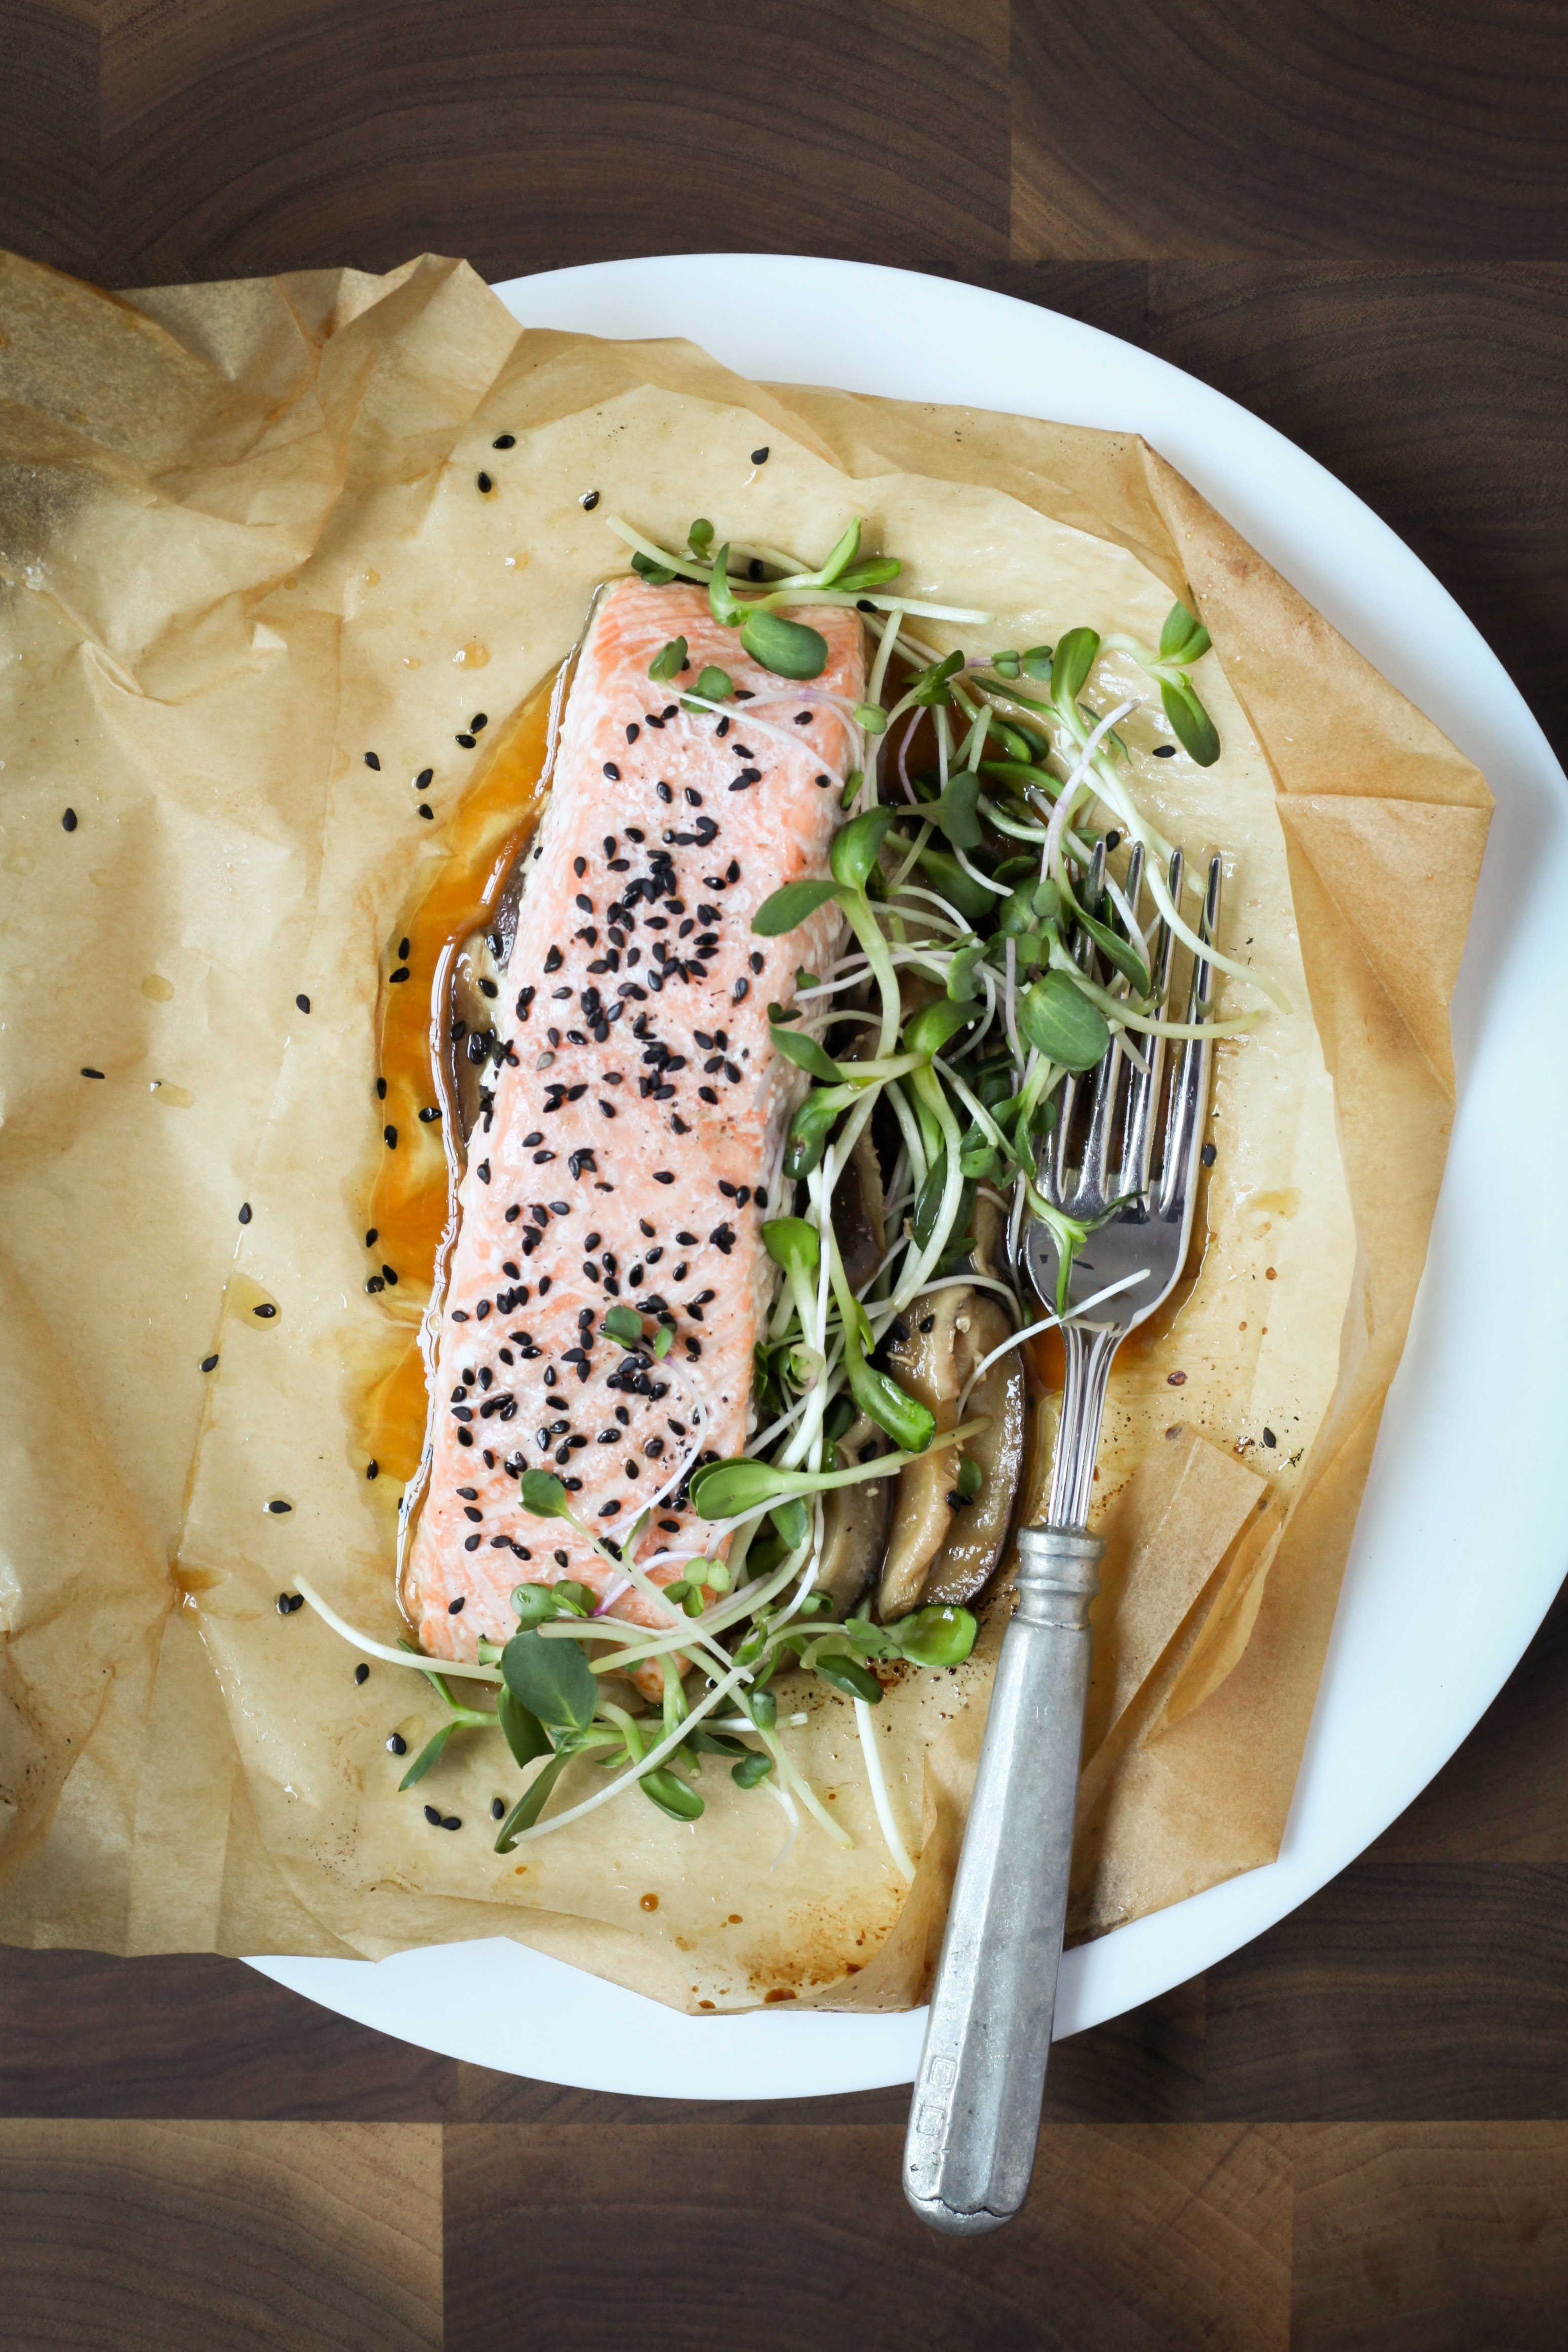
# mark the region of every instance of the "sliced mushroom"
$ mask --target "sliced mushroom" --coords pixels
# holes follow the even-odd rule
[[[868,1125],[859,1136],[833,1193],[831,1215],[849,1283],[858,1292],[872,1280],[880,1266],[885,1252],[884,1196],[878,1158]]]
[[[1017,1499],[1024,1459],[1027,1412],[1026,1376],[1016,1349],[992,1365],[975,1386],[965,1410],[965,1420],[985,1417],[988,1426],[965,1444],[963,1455],[981,1472],[982,1483],[975,1496],[952,1507],[949,1532],[930,1562],[919,1597],[923,1604],[965,1602],[979,1591],[994,1573],[1007,1540]],[[981,1360],[1009,1338],[1012,1326],[995,1297],[976,1292],[956,1323],[954,1355],[960,1395]],[[946,1458],[950,1492],[959,1466],[950,1452]]]
[[[946,1499],[955,1469],[950,1448],[918,1456],[899,1473],[878,1600],[879,1614],[885,1621],[904,1613],[917,1604],[928,1568],[946,1540],[953,1511]],[[899,1384],[932,1412],[939,1432],[954,1427],[960,1385],[954,1356],[957,1318],[976,1294],[966,1285],[939,1292],[915,1310],[919,1323],[889,1350],[889,1367]]]
[[[817,1589],[829,1594],[840,1614],[847,1614],[859,1601],[874,1579],[881,1564],[894,1480],[884,1476],[830,1490],[824,1498],[824,1543],[816,1581]],[[836,1443],[839,1463],[846,1466],[861,1459],[865,1448],[884,1452],[890,1444],[877,1425],[862,1414]]]

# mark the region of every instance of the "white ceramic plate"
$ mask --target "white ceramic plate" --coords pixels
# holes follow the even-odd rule
[[[1462,1097],[1409,1346],[1389,1397],[1280,1860],[1064,1956],[1055,2031],[1067,2035],[1152,1998],[1244,1945],[1343,1868],[1410,1802],[1481,1716],[1531,1638],[1568,1565],[1558,1486],[1560,1337],[1568,1316],[1568,1255],[1557,1224],[1568,1143],[1560,1013],[1561,909],[1568,900],[1568,786],[1516,687],[1460,609],[1394,533],[1315,461],[1236,404],[1159,360],[1053,313],[959,283],[853,264],[782,256],[681,256],[600,265],[507,282],[497,291],[524,323],[624,339],[686,335],[746,376],[998,410],[1141,433],[1483,771],[1499,803],[1453,1016]],[[253,1964],[329,2007],[425,2047],[549,2081],[650,2095],[782,2098],[868,2088],[913,2079],[925,2013],[858,2019],[800,2013],[689,2019],[500,1939],[412,1952],[379,1964],[267,1958]]]

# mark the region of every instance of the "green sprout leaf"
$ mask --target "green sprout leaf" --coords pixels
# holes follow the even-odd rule
[[[582,1730],[593,1717],[598,1686],[576,1641],[546,1642],[538,1632],[526,1629],[513,1635],[503,1654],[501,1667],[505,1684],[522,1706],[545,1725]]]
[[[695,690],[698,695],[711,701],[724,701],[732,697],[734,690],[733,682],[728,674],[719,667],[709,665],[702,669],[697,678]]]
[[[978,1463],[966,1456],[960,1461],[953,1481],[953,1488],[963,1500],[969,1500],[978,1494],[984,1483],[983,1473]]]
[[[1051,971],[1031,984],[1019,997],[1017,1019],[1020,1034],[1052,1062],[1075,1072],[1093,1067],[1103,1057],[1110,1045],[1110,1033],[1103,1013],[1063,971]]]
[[[814,576],[816,584],[825,587],[835,585],[841,575],[853,561],[859,548],[862,525],[860,518],[854,518],[844,530],[831,551],[825,562]]]
[[[1185,677],[1177,683],[1161,681],[1161,698],[1166,716],[1181,746],[1198,766],[1209,767],[1218,760],[1221,747],[1216,728],[1190,682]]]
[[[901,1654],[912,1663],[929,1668],[959,1664],[970,1654],[978,1633],[977,1621],[972,1613],[962,1607],[929,1605],[913,1612],[886,1630]]]
[[[831,865],[835,882],[844,887],[862,890],[876,862],[881,845],[893,822],[894,812],[890,808],[880,806],[869,810],[842,828],[835,837],[831,855]],[[798,889],[807,886],[798,884],[787,887]]]
[[[776,1504],[770,1514],[771,1524],[784,1544],[787,1552],[798,1549],[805,1543],[811,1526],[811,1515],[808,1504],[800,1497],[795,1496]]]
[[[737,1787],[747,1790],[757,1787],[773,1770],[773,1758],[765,1750],[754,1750],[747,1753],[745,1759],[731,1767],[731,1778]]]
[[[784,1163],[784,1174],[792,1181],[810,1174],[821,1163],[829,1135],[844,1107],[840,1089],[809,1092],[796,1110],[791,1120]]]
[[[1176,662],[1187,665],[1198,659],[1208,648],[1211,641],[1207,628],[1183,603],[1179,601],[1172,606],[1162,626],[1157,655],[1162,662]]]
[[[619,1305],[610,1308],[603,1318],[601,1328],[604,1335],[627,1349],[640,1345],[643,1336],[642,1318],[632,1307]]]
[[[1073,919],[1087,932],[1115,969],[1129,980],[1141,995],[1147,996],[1151,983],[1147,969],[1130,943],[1110,926],[1098,920],[1074,903]]]
[[[705,1810],[704,1800],[677,1774],[665,1767],[657,1767],[641,1775],[639,1785],[643,1791],[661,1811],[678,1822],[692,1822],[700,1817]]]
[[[910,1015],[903,1028],[903,1043],[904,1051],[924,1055],[935,1055],[976,1017],[970,1004],[946,998],[937,998]]]
[[[506,1854],[515,1849],[518,1835],[537,1821],[556,1782],[570,1759],[570,1755],[558,1753],[546,1764],[504,1822],[495,1842],[494,1851]]]
[[[860,1409],[889,1434],[902,1450],[915,1454],[925,1451],[936,1433],[936,1418],[927,1407],[909,1396],[894,1380],[868,1363],[860,1346],[859,1333],[847,1325],[844,1331],[844,1364],[850,1388]]]
[[[687,535],[687,544],[699,555],[712,545],[714,535],[714,527],[711,521],[705,518],[697,518],[692,524]]]
[[[440,1757],[455,1731],[460,1727],[456,1721],[449,1721],[442,1726],[420,1751],[399,1783],[400,1793],[411,1789],[422,1780]]]
[[[688,657],[687,639],[683,635],[667,643],[649,664],[648,674],[653,680],[664,682],[674,678],[681,670]]]
[[[809,1276],[814,1275],[820,1263],[821,1241],[817,1229],[804,1218],[786,1217],[765,1222],[760,1231],[765,1249],[773,1262],[788,1272],[798,1269]]]
[[[698,1516],[710,1520],[736,1517],[776,1500],[789,1475],[764,1462],[739,1457],[703,1465],[692,1474],[689,1488],[692,1507]]]
[[[654,1339],[653,1351],[655,1360],[662,1360],[667,1356],[674,1342],[674,1333],[673,1327],[666,1324],[661,1324]]]
[[[781,936],[796,928],[837,895],[838,885],[835,881],[809,879],[788,884],[770,895],[757,910],[751,920],[752,934],[767,938]],[[808,984],[815,985],[814,977]]]
[[[856,721],[866,732],[878,735],[884,732],[888,722],[886,710],[881,705],[863,703],[856,706],[854,716]]]
[[[936,1229],[945,1195],[947,1165],[946,1153],[943,1150],[933,1161],[917,1196],[913,1221],[914,1236],[917,1246],[923,1248],[929,1243]]]
[[[1057,645],[1051,668],[1051,686],[1052,698],[1064,717],[1073,716],[1078,698],[1100,650],[1099,633],[1083,625],[1068,631]]]
[[[765,609],[754,608],[747,612],[741,629],[741,642],[749,655],[768,671],[789,678],[805,680],[820,677],[828,664],[828,645],[821,634],[811,627]]]
[[[519,1619],[519,1630],[530,1628],[554,1618],[561,1612],[557,1598],[557,1588],[548,1583],[528,1583],[514,1588],[511,1601]]]
[[[925,708],[945,707],[951,701],[946,683],[965,667],[965,657],[962,651],[956,651],[920,672],[909,683],[908,691],[918,707]]]
[[[956,1003],[970,1007],[980,998],[982,991],[977,976],[979,966],[984,959],[984,943],[977,940],[961,947],[954,954],[947,976],[947,996]]]
[[[520,1702],[509,1687],[503,1684],[498,1694],[497,1718],[513,1758],[519,1766],[526,1766],[540,1756],[550,1753],[551,1743],[538,1717]]]
[[[545,1518],[568,1516],[567,1492],[561,1480],[551,1474],[537,1468],[527,1471],[520,1479],[519,1491],[522,1507],[533,1516]]]
[[[1053,648],[1048,645],[1041,645],[1029,649],[1021,655],[1020,663],[1023,673],[1037,682],[1049,685],[1051,679],[1053,665]]]
[[[969,923],[978,923],[997,903],[993,893],[966,871],[952,854],[929,845],[919,851],[917,862],[934,889]]]
[[[881,1682],[869,1667],[852,1656],[836,1654],[820,1656],[815,1662],[815,1670],[821,1678],[847,1696],[873,1704],[880,1702],[883,1695]]]
[[[973,771],[962,770],[950,775],[946,789],[937,800],[922,807],[920,813],[924,821],[935,823],[956,849],[972,850],[981,845],[982,832],[977,812],[980,779]]]
[[[883,585],[896,578],[902,568],[901,561],[889,557],[869,559],[841,575],[833,584],[842,593],[858,594],[869,589]]]
[[[809,1035],[773,1026],[770,1030],[771,1042],[780,1056],[827,1084],[835,1085],[841,1081],[843,1075],[818,1041]]]
[[[650,585],[660,586],[670,584],[676,577],[674,571],[667,565],[661,564],[638,551],[632,555],[632,566]]]

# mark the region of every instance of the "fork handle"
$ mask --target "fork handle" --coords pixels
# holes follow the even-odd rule
[[[968,1822],[935,1981],[906,2142],[904,2179],[906,2197],[920,2217],[945,2231],[971,2235],[998,2227],[1016,2211],[1027,2194],[1037,2140],[1064,1924],[1091,1651],[1088,1618],[1103,1544],[1082,1529],[1050,1526],[1019,1532],[1019,1605],[1004,1636]]]

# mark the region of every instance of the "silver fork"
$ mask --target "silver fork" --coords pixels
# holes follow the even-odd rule
[[[915,2211],[939,2230],[970,2235],[1001,2226],[1026,2197],[1038,2134],[1065,1917],[1091,1649],[1088,1617],[1103,1543],[1086,1530],[1089,1500],[1110,1366],[1120,1341],[1169,1296],[1187,1255],[1212,1072],[1212,1041],[1185,1040],[1175,1059],[1158,1174],[1150,1179],[1155,1128],[1164,1079],[1165,1040],[1143,1040],[1141,1070],[1116,1039],[1094,1071],[1082,1160],[1070,1163],[1077,1081],[1069,1079],[1041,1190],[1051,1204],[1084,1224],[1104,1217],[1069,1269],[1069,1316],[1128,1275],[1142,1278],[1063,1325],[1066,1372],[1045,1525],[1020,1530],[1017,1611],[1006,1628],[912,2103],[904,2168],[904,2192]],[[1021,1255],[1035,1290],[1054,1309],[1059,1255],[1051,1227],[1036,1219],[1025,1232]],[[1152,994],[1163,1013],[1168,1001],[1174,940],[1162,921],[1155,948]],[[1221,867],[1218,856],[1208,863],[1199,938],[1211,944],[1218,923]],[[1207,1018],[1211,965],[1195,957],[1186,1020]],[[1127,901],[1138,915],[1143,875],[1141,849],[1129,863]],[[1184,862],[1177,849],[1168,871],[1172,903],[1180,906]],[[1101,890],[1103,849],[1090,875],[1091,905]],[[1092,970],[1092,942],[1080,934],[1080,966]],[[1110,1164],[1118,1130],[1123,1143],[1113,1175]]]

